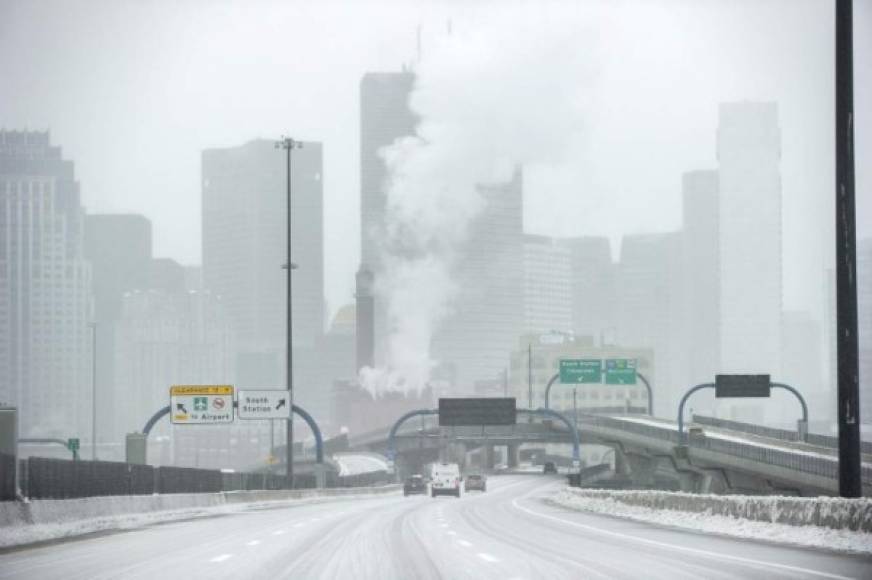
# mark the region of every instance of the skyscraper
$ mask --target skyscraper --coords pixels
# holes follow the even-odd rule
[[[749,372],[768,373],[776,377],[781,374],[782,286],[781,182],[780,171],[781,136],[776,103],[744,102],[720,105],[717,150],[719,169],[719,232],[721,369],[726,372]],[[738,410],[742,403],[736,403],[732,414],[740,419],[761,420],[760,416],[742,416]]]
[[[435,357],[442,365],[453,370],[456,386],[463,392],[471,392],[475,381],[492,379],[506,368],[509,353],[523,330],[523,174],[518,168],[509,182],[479,186],[479,191],[484,200],[484,207],[470,224],[468,238],[459,253],[458,266],[454,274],[459,291],[453,303],[454,312],[443,322],[433,341]]]
[[[571,293],[573,328],[576,336],[589,336],[602,341],[613,337],[615,329],[615,283],[616,267],[612,261],[609,238],[604,237],[583,236],[565,239],[560,242],[570,250]]]
[[[384,234],[388,172],[380,151],[400,138],[414,134],[418,119],[410,109],[409,98],[414,85],[415,77],[411,71],[388,73],[366,73],[361,80],[360,91],[361,219],[361,264],[378,274],[381,268],[380,248]]]
[[[202,155],[203,281],[205,288],[220,296],[232,324],[238,348],[236,365],[240,384],[283,385],[286,336],[286,275],[281,266],[286,263],[287,243],[286,205],[287,193],[285,152],[275,149],[273,141],[260,139],[238,147],[205,150]],[[293,317],[295,350],[312,349],[323,332],[324,308],[323,247],[322,147],[320,143],[307,142],[292,155],[292,260],[298,267],[293,274]]]
[[[719,343],[720,305],[718,211],[718,174],[715,170],[687,172],[683,176],[683,227],[681,233],[682,240],[683,278],[682,287],[685,298],[684,308],[680,309],[684,325],[682,330],[690,356],[688,361],[688,377],[693,384],[711,381],[719,369],[720,348]]]
[[[569,333],[573,326],[572,316],[570,250],[557,240],[546,236],[527,234],[524,238],[523,264],[524,268],[524,333],[542,333],[552,331]]]
[[[676,409],[678,401],[687,388],[686,367],[686,348],[683,337],[680,313],[683,309],[681,249],[681,238],[677,232],[633,235],[623,237],[616,281],[617,313],[617,344],[624,347],[653,349],[657,368],[658,383],[653,388],[656,409]]]
[[[98,441],[120,441],[125,433],[142,426],[127,425],[111,410],[115,408],[115,396],[124,396],[123,387],[115,383],[116,327],[120,315],[122,299],[125,293],[150,288],[150,269],[152,257],[152,226],[147,217],[136,214],[101,214],[85,216],[85,257],[91,264],[93,275],[94,301],[94,315],[97,326],[97,386],[100,420],[97,432]]]
[[[361,250],[361,272],[368,271],[367,278],[372,275],[375,288],[373,326],[375,363],[379,365],[383,360],[388,325],[385,298],[378,294],[379,281],[383,273],[382,253],[385,228],[388,181],[389,175],[380,151],[400,138],[414,134],[418,119],[409,107],[409,98],[414,86],[415,78],[413,72],[403,71],[388,73],[366,73],[360,81],[360,90]]]
[[[83,213],[72,161],[63,159],[60,147],[51,146],[48,132],[0,131],[0,297],[0,400],[20,408],[20,436],[68,437],[90,432],[91,416],[86,411],[90,406],[91,350],[91,269],[83,254]]]
[[[858,324],[860,371],[860,396],[861,406],[860,413],[861,421],[868,424],[872,424],[872,237],[858,240],[857,247],[857,283],[858,305]]]

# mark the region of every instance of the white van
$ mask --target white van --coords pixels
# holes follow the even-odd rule
[[[461,478],[459,465],[455,463],[437,463],[432,465],[431,476],[431,497],[435,497],[438,495],[453,495],[459,498],[461,494]]]

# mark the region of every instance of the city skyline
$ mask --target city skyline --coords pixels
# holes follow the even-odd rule
[[[58,52],[32,28],[34,22],[55,34],[70,72],[61,82],[96,69],[101,86],[123,74],[112,60],[89,43],[69,46],[94,19],[119,42],[114,58],[135,60],[150,36],[177,38],[194,9],[181,5],[176,18],[147,31],[132,22],[146,22],[155,8],[122,2],[89,17],[49,2],[40,5],[8,3],[10,30],[0,41],[29,45],[32,66],[25,70],[14,59],[15,50],[0,50],[0,65],[12,87],[35,87],[24,99],[12,92],[0,115],[0,127],[46,127],[75,159],[83,184],[84,205],[93,213],[143,213],[155,224],[155,253],[190,265],[200,261],[200,235],[192,221],[199,213],[199,150],[285,134],[326,143],[325,170],[335,177],[325,185],[327,310],[332,315],[353,296],[353,279],[346,274],[359,263],[358,154],[358,84],[365,71],[400,71],[404,62],[419,69],[438,51],[449,18],[457,32],[490,35],[490,29],[526,17],[522,9],[485,25],[485,7],[447,7],[424,3],[392,11],[392,19],[378,22],[380,42],[365,42],[347,29],[349,42],[330,47],[343,59],[324,80],[281,49],[281,40],[253,33],[259,18],[234,10],[212,17],[215,35],[232,21],[257,48],[279,58],[295,80],[273,81],[274,65],[245,66],[246,59],[227,48],[224,68],[248,81],[228,87],[213,65],[188,81],[194,92],[179,96],[182,109],[165,111],[165,96],[151,94],[159,77],[142,78],[138,113],[119,118],[121,111],[110,102],[90,116],[89,127],[81,127],[70,112],[75,106],[89,110],[91,91],[47,91],[46,85],[28,80],[50,65]],[[803,193],[785,199],[785,308],[815,310],[824,302],[820,285],[806,282],[827,266],[831,224],[816,221],[828,211],[832,169],[827,151],[831,140],[831,95],[825,82],[818,91],[813,88],[832,73],[831,48],[821,33],[830,14],[822,4],[798,3],[787,15],[774,3],[759,6],[760,31],[743,29],[738,9],[726,5],[701,8],[683,5],[682,22],[662,23],[663,15],[652,9],[642,18],[625,18],[622,7],[580,12],[568,18],[568,23],[587,31],[591,24],[614,32],[576,46],[613,55],[604,71],[579,78],[599,112],[586,129],[589,144],[580,151],[581,189],[587,193],[581,206],[564,180],[550,181],[536,168],[527,168],[529,232],[548,235],[607,235],[617,256],[620,234],[669,229],[680,224],[680,172],[711,166],[718,102],[745,98],[779,101],[785,133],[785,190]],[[861,232],[872,230],[864,215],[872,215],[864,151],[869,151],[863,116],[858,116],[858,218]],[[866,82],[870,39],[861,2],[857,20],[857,102],[868,101],[872,85]],[[630,47],[619,42],[649,23],[661,24],[644,35],[669,55],[661,64],[645,62],[645,44]],[[656,118],[639,117],[623,79],[638,78],[652,106],[664,112]],[[619,168],[602,160],[622,149],[636,168],[623,184],[611,179]],[[712,53],[711,39],[740,33],[748,45],[726,53]],[[152,55],[158,70],[173,78],[185,78],[172,56],[158,49]],[[796,34],[764,35],[765,21],[789,17]],[[287,104],[256,88],[272,82],[291,82]],[[686,83],[684,72],[698,59],[709,64],[694,71],[695,82],[682,95],[664,89]],[[652,145],[669,154],[663,166],[652,171],[644,153]],[[251,102],[246,123],[236,122],[232,102]],[[670,33],[681,33],[690,26],[689,46],[681,55]],[[308,28],[294,32],[314,49],[325,45]],[[195,130],[178,133],[172,124],[184,112]],[[781,67],[792,53],[808,55],[802,67]],[[328,26],[337,11],[327,7],[312,14]],[[421,64],[416,64],[415,31],[422,25]],[[821,231],[810,253],[804,245],[807,231]],[[271,15],[276,22],[288,18],[288,9],[273,5]],[[611,205],[625,217],[613,223],[602,211]],[[131,146],[124,150],[105,147],[119,138]],[[201,48],[191,48],[193,63],[206,58]],[[150,122],[132,131],[132,118],[146,118]],[[646,79],[667,78],[662,87]],[[336,121],[326,126],[316,120],[328,118]],[[613,110],[622,110],[623,120],[615,118]],[[537,20],[532,21],[530,32],[535,36]],[[229,97],[215,100],[216,91]],[[637,71],[658,67],[641,76]]]

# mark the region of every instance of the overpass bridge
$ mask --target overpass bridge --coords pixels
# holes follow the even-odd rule
[[[599,415],[579,413],[576,418],[581,443],[606,445],[615,448],[615,475],[640,487],[660,487],[707,493],[775,493],[787,495],[838,495],[838,464],[837,449],[818,438],[813,444],[773,436],[763,427],[756,434],[740,430],[728,422],[709,421],[702,430],[697,425],[682,444],[677,422],[637,415]],[[494,446],[507,446],[510,467],[517,459],[517,452],[521,444],[540,443],[571,443],[571,432],[557,420],[520,420],[516,425],[479,427],[438,427],[434,417],[423,417],[418,421],[410,421],[395,437],[398,470],[402,475],[404,465],[414,469],[423,463],[450,458],[462,463],[464,454],[481,447],[488,461],[492,461]],[[351,448],[384,453],[388,452],[390,427],[348,438]],[[872,448],[867,447],[863,456],[862,477],[864,495],[872,497]]]

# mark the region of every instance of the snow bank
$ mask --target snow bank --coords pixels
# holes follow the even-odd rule
[[[679,492],[594,490],[567,488],[552,498],[551,502],[568,508],[660,524],[687,528],[705,532],[855,552],[872,553],[872,498],[851,499],[826,497],[806,498],[771,496],[729,496],[699,495]]]
[[[391,485],[382,487],[329,489],[318,490],[238,491],[217,493],[95,497],[65,500],[33,500],[29,502],[0,502],[0,547],[43,541],[108,530],[128,529],[152,523],[169,521],[219,513],[232,513],[255,507],[280,507],[287,505],[328,501],[333,498],[361,498],[397,492],[400,486]]]

